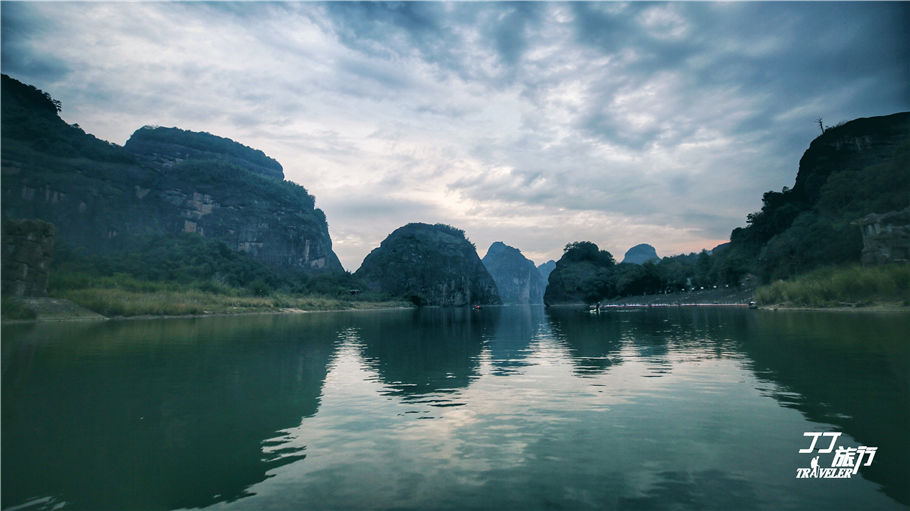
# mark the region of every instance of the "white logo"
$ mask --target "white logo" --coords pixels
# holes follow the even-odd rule
[[[860,446],[856,447],[849,447],[837,446],[835,451],[835,443],[842,433],[838,432],[805,432],[804,437],[813,437],[808,448],[800,449],[799,453],[803,454],[816,452],[820,454],[828,454],[834,451],[834,455],[830,467],[819,466],[819,456],[815,456],[811,459],[809,467],[797,468],[796,478],[850,478],[858,472],[860,466],[871,466],[877,447]],[[815,449],[820,437],[830,437],[830,443],[824,448]]]

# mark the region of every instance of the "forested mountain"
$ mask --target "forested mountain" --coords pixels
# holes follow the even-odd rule
[[[417,305],[450,305],[495,304],[502,303],[495,283],[476,253],[474,245],[467,240],[460,229],[441,224],[410,223],[395,230],[375,249],[366,257],[355,275],[373,291],[408,298]]]
[[[713,272],[722,279],[731,281],[748,272],[756,272],[764,281],[796,275],[822,265],[855,262],[859,262],[862,249],[860,229],[852,223],[871,213],[885,213],[910,207],[910,111],[886,116],[858,119],[827,129],[811,143],[799,162],[799,169],[792,189],[785,187],[779,192],[771,191],[764,193],[762,210],[748,215],[747,226],[732,231],[730,245],[713,257]]]
[[[224,138],[172,128],[141,128],[123,148],[96,138],[74,125],[67,125],[58,115],[60,105],[50,95],[4,75],[2,81],[2,213],[4,218],[38,218],[56,225],[59,239],[81,253],[110,255],[136,249],[150,238],[191,233],[222,242],[230,249],[244,252],[268,266],[302,272],[342,272],[342,268],[331,247],[325,216],[302,186],[284,180],[280,164],[258,151]]]
[[[549,276],[548,285],[546,289],[544,300],[546,304],[593,302],[603,297],[613,296],[616,288],[612,284],[615,262],[612,255],[608,251],[600,250],[597,245],[591,242],[582,241],[568,244],[564,249],[564,253]]]

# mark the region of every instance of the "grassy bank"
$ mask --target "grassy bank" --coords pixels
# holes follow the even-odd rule
[[[70,273],[52,277],[50,294],[54,297],[67,299],[81,306],[105,316],[188,315],[257,312],[275,312],[287,310],[337,310],[408,306],[405,302],[377,300],[358,300],[346,298],[274,291],[255,286],[240,288],[213,281],[183,283],[172,281],[150,281],[123,274],[101,277]]]
[[[0,317],[10,320],[28,320],[35,319],[36,315],[35,311],[33,310],[20,300],[16,300],[5,297],[3,297],[0,306]]]
[[[759,288],[755,293],[755,299],[758,304],[815,307],[887,305],[910,306],[910,264],[892,264],[872,267],[864,267],[857,265],[847,266],[825,267],[786,281],[781,280]]]

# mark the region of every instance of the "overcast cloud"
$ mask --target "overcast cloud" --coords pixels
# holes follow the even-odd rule
[[[336,253],[351,272],[389,232],[410,221],[441,222],[463,228],[482,256],[493,240],[516,246],[537,263],[559,257],[566,242],[590,239],[620,258],[627,248],[646,241],[662,256],[714,247],[759,206],[763,191],[793,185],[800,155],[818,133],[817,117],[832,125],[845,120],[910,110],[910,3],[369,3],[2,3],[2,72],[49,92],[63,103],[63,118],[102,138],[122,145],[141,125],[152,124],[214,133],[263,150],[284,165],[286,178],[307,187],[326,214]]]

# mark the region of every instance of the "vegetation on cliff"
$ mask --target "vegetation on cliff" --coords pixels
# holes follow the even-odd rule
[[[417,305],[447,305],[496,304],[501,303],[496,284],[477,255],[474,245],[466,239],[462,230],[442,224],[411,223],[395,230],[375,249],[364,260],[354,276],[364,281],[369,290],[407,298]]]
[[[213,160],[222,161],[264,176],[284,180],[283,167],[275,160],[267,156],[262,151],[238,143],[230,139],[216,136],[205,132],[195,132],[173,128],[145,126],[134,132],[123,148],[136,156],[138,160],[150,163],[155,166],[169,166],[180,161],[189,159],[198,160]]]
[[[870,213],[884,213],[910,207],[910,181],[906,170],[910,167],[910,113],[900,113],[887,116],[857,119],[829,129],[811,143],[801,160],[794,187],[780,192],[769,191],[763,195],[763,209],[747,216],[747,226],[733,230],[729,246],[712,258],[713,273],[735,280],[747,273],[755,273],[765,282],[795,276],[823,266],[853,263],[860,260],[862,242],[859,228],[852,223]]]

